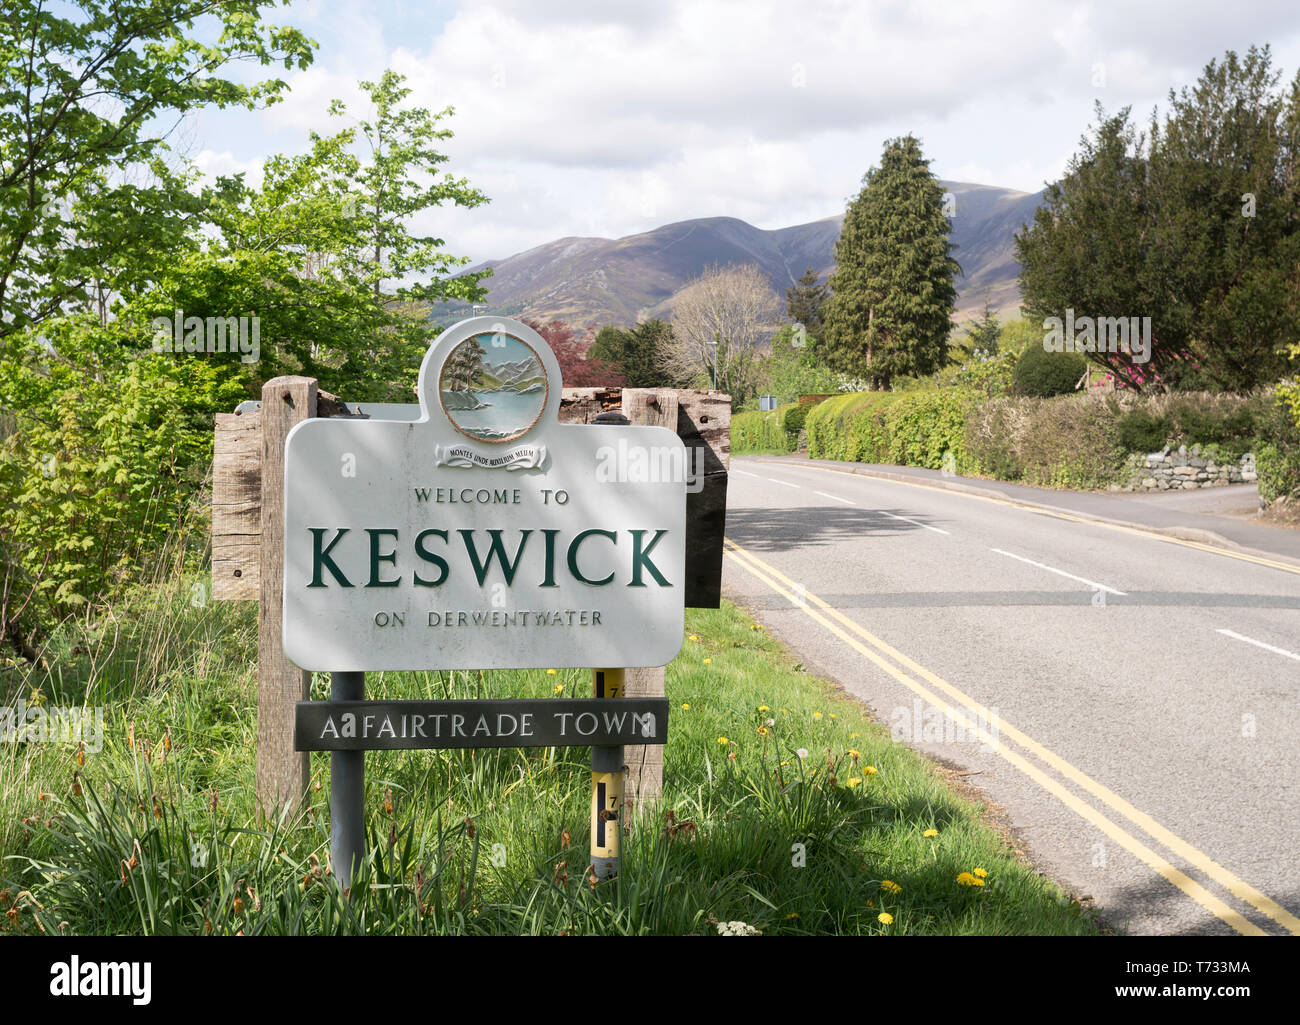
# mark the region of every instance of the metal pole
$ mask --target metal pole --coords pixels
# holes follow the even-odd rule
[[[598,880],[616,876],[619,870],[620,831],[619,814],[622,806],[624,775],[624,747],[619,746],[592,746],[592,805],[590,866]],[[622,697],[624,690],[624,670],[620,668],[593,669],[593,696],[601,699]]]
[[[330,819],[331,823],[330,846],[331,863],[337,879],[344,890],[350,890],[354,873],[361,863],[365,855],[364,786],[364,751],[336,751],[331,753]],[[331,697],[333,701],[359,701],[364,699],[365,672],[332,672],[331,677]]]

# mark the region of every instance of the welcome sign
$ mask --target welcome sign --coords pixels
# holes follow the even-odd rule
[[[687,452],[677,434],[663,427],[566,425],[557,421],[562,387],[558,362],[540,335],[516,321],[481,316],[461,322],[438,336],[422,363],[418,387],[422,416],[417,422],[312,418],[297,425],[286,439],[283,639],[286,656],[303,669],[319,671],[665,665],[678,653],[683,636]]]

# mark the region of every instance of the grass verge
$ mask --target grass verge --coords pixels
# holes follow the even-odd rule
[[[671,712],[662,804],[625,827],[621,877],[596,886],[588,876],[589,754],[587,748],[368,753],[369,860],[349,900],[338,891],[328,865],[328,757],[312,756],[313,791],[302,815],[275,824],[259,819],[254,805],[256,608],[249,604],[203,602],[203,579],[180,577],[165,592],[142,592],[92,623],[70,624],[53,640],[45,665],[0,668],[4,702],[104,708],[103,744],[0,743],[0,932],[91,934],[676,934],[760,931],[769,934],[1094,934],[1090,914],[1013,854],[974,805],[950,789],[930,762],[896,742],[832,684],[808,675],[742,611],[733,606],[687,612],[687,638],[666,679]],[[368,695],[396,698],[591,696],[588,671],[540,670],[371,674]],[[312,696],[327,697],[328,680],[317,676]]]

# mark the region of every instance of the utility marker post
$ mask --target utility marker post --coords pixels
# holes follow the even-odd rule
[[[590,866],[597,880],[609,878],[618,874],[620,854],[620,812],[623,801],[624,779],[624,747],[620,746],[592,746],[592,801]],[[625,671],[621,668],[593,669],[593,696],[597,699],[616,699],[623,696]]]

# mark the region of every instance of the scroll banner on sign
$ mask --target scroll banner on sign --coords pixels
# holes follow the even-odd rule
[[[474,467],[512,471],[546,468],[548,460],[546,446],[522,446],[500,454],[485,454],[467,446],[434,446],[433,465],[465,468]]]

